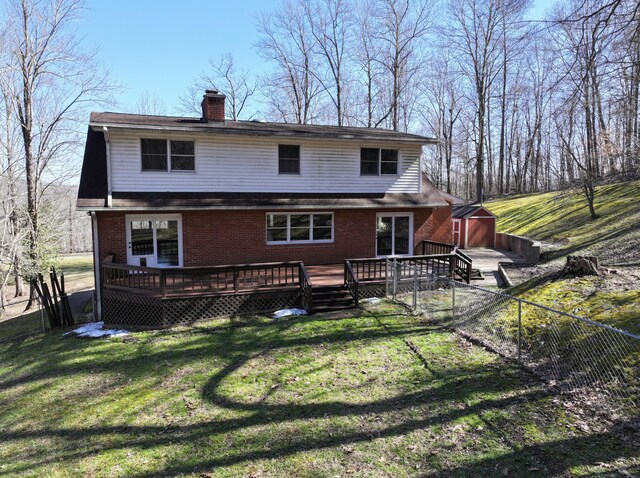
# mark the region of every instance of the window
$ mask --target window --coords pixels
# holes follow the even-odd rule
[[[278,145],[278,162],[279,174],[300,174],[300,145]]]
[[[142,138],[141,146],[142,171],[195,171],[195,146],[193,141],[179,141],[160,139],[146,139]]]
[[[361,175],[379,175],[379,149],[367,148],[361,148]]]
[[[190,141],[170,141],[171,147],[171,171],[195,171],[195,153],[194,142]]]
[[[389,174],[396,175],[398,172],[398,151],[390,149],[366,148],[361,148],[361,175],[385,175]]]
[[[296,213],[269,213],[267,216],[267,243],[277,244],[282,243],[328,242],[333,242],[333,213],[327,213],[301,214]]]
[[[147,139],[141,139],[142,171],[167,171],[167,140]]]
[[[397,175],[398,159],[398,150],[381,149],[381,174],[390,174]]]

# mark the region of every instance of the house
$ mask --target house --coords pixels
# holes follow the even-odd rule
[[[224,95],[208,89],[202,101],[202,118],[190,118],[112,113],[91,113],[76,207],[92,215],[96,282],[104,311],[113,305],[116,290],[129,292],[134,285],[149,292],[162,289],[163,300],[168,300],[170,285],[190,283],[194,293],[212,289],[211,274],[204,289],[197,289],[194,268],[234,267],[234,291],[239,291],[238,276],[248,275],[248,269],[237,269],[238,265],[300,262],[306,265],[341,264],[347,259],[419,254],[422,241],[451,242],[451,206],[434,187],[421,181],[420,159],[422,148],[436,142],[432,138],[381,129],[272,123],[257,121],[229,121],[224,118]],[[251,284],[272,285],[263,267]],[[119,302],[120,312],[131,312],[131,303]]]
[[[453,243],[460,248],[494,248],[496,244],[496,216],[491,213],[488,209],[481,205],[455,205],[452,211],[452,227]]]

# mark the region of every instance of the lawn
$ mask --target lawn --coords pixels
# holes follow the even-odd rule
[[[640,197],[640,181],[634,181],[600,186],[596,190],[596,209],[599,216],[595,221],[590,218],[584,197],[580,190],[572,190],[520,196],[502,199],[487,203],[489,209],[498,216],[497,231],[526,236],[543,242],[543,254],[542,263],[537,269],[537,275],[511,289],[510,293],[543,305],[605,323],[640,335],[640,209],[637,202]],[[569,254],[598,256],[600,263],[611,269],[598,277],[557,277],[564,264],[564,257]]]
[[[92,253],[86,254],[76,254],[60,256],[59,263],[57,267],[58,271],[64,272],[65,276],[66,288],[67,293],[94,288],[93,257]]]
[[[637,202],[640,197],[640,181],[634,181],[600,186],[596,188],[595,206],[599,218],[591,220],[584,195],[579,189],[517,196],[487,202],[487,207],[498,217],[497,226],[498,232],[512,233],[555,244],[554,248],[545,247],[545,260],[550,260],[576,253],[598,255],[606,263],[614,263],[630,261],[640,261],[640,209]]]
[[[366,476],[370,477],[587,476],[630,476],[640,468],[639,438],[622,437],[580,411],[572,411],[531,376],[490,353],[421,318],[405,315],[393,306],[387,304],[367,311],[286,319],[221,320],[201,323],[191,328],[136,333],[129,339],[94,340],[65,337],[59,331],[12,344],[0,344],[0,476],[80,476],[305,477]]]
[[[33,309],[25,313],[24,311],[28,297],[29,289],[25,285],[25,296],[17,299],[10,299],[10,304],[0,316],[0,342],[9,339],[42,331],[42,319],[39,311]],[[94,288],[93,263],[93,255],[89,254],[77,254],[61,256],[56,269],[60,272],[64,272],[65,278],[65,289],[68,294]]]

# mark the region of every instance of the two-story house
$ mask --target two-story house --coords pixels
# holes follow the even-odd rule
[[[414,254],[423,239],[451,243],[451,206],[436,189],[421,180],[421,148],[435,142],[432,138],[381,129],[224,120],[224,95],[208,89],[202,103],[202,118],[191,118],[110,113],[91,113],[77,204],[79,209],[88,211],[92,217],[97,285],[104,282],[99,264],[109,258],[112,262],[153,269],[297,261],[310,265],[343,263],[344,259]]]

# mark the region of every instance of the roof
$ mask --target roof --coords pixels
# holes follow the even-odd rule
[[[292,137],[378,141],[405,142],[419,144],[428,144],[438,142],[434,138],[379,128],[350,127],[327,125],[305,125],[286,123],[251,121],[236,121],[226,120],[222,122],[206,122],[199,118],[130,114],[107,112],[92,112],[90,119],[90,126],[97,129],[104,127],[181,131],[188,132],[204,132],[220,134],[259,136]]]
[[[466,203],[463,199],[438,189],[438,193],[447,201],[454,205],[462,205]],[[431,180],[427,176],[423,171],[422,178],[422,186],[424,190],[431,188],[435,188],[435,186]]]
[[[105,138],[103,132],[96,132],[89,128],[87,134],[83,161],[78,192],[78,203],[82,200],[104,204],[108,189]]]
[[[496,217],[491,212],[487,210],[484,206],[475,204],[477,205],[458,205],[453,207],[452,212],[452,218],[456,219],[463,218],[468,218],[476,214],[479,210],[483,210],[490,214],[492,217]]]
[[[444,207],[449,206],[434,188],[420,194],[348,193],[315,194],[309,193],[241,193],[229,192],[225,193],[175,192],[114,192],[112,196],[112,208],[105,207],[105,198],[86,198],[79,196],[77,204],[79,209],[94,210],[138,210],[151,209],[155,210],[200,209],[318,209],[328,208],[333,209],[368,208],[411,208]]]

